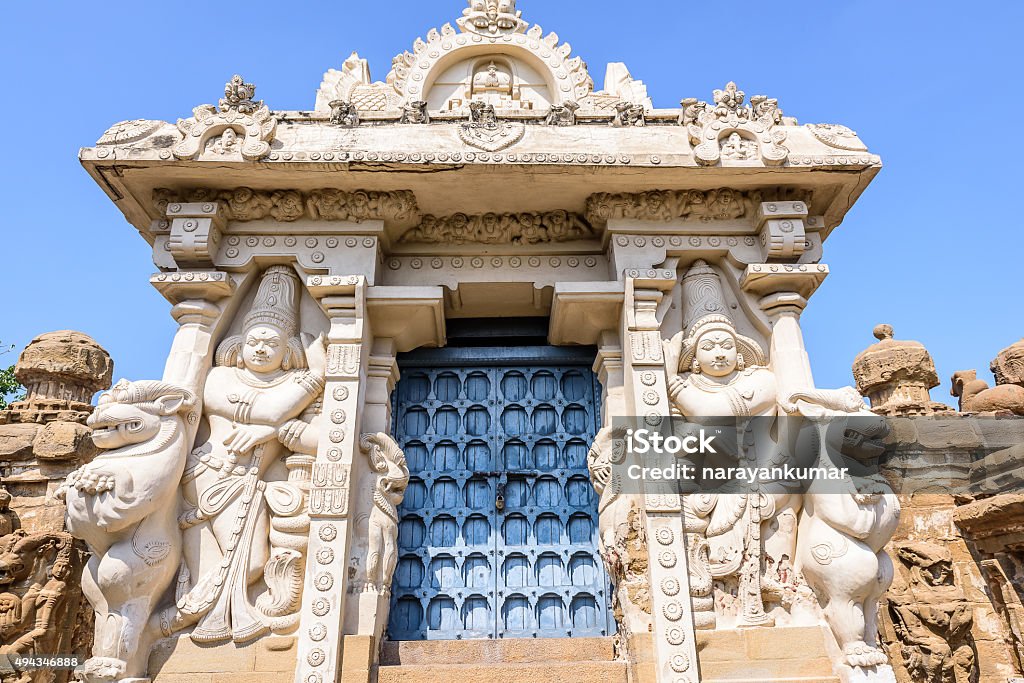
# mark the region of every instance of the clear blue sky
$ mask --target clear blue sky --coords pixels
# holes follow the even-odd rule
[[[832,272],[804,314],[804,330],[818,386],[833,387],[851,383],[850,363],[872,341],[871,328],[878,322],[892,323],[898,338],[920,339],[934,355],[942,384],[932,396],[948,401],[948,379],[954,370],[976,367],[991,382],[987,367],[995,352],[1024,336],[1024,249],[1021,242],[1021,140],[1024,3],[1005,0],[963,2],[792,0],[788,3],[576,0],[519,0],[525,18],[557,32],[589,65],[599,88],[608,61],[624,61],[648,86],[656,107],[672,107],[684,96],[709,98],[712,90],[734,79],[744,91],[777,97],[784,112],[803,122],[840,122],[855,129],[886,166],[824,247]],[[174,329],[167,304],[147,283],[153,268],[147,246],[76,161],[77,148],[90,145],[115,121],[138,118],[177,120],[199,103],[215,102],[232,73],[241,73],[273,109],[311,109],[323,71],[340,65],[353,49],[369,59],[374,79],[383,80],[394,55],[410,47],[416,37],[462,14],[462,0],[410,0],[283,3],[252,0],[242,5],[127,2],[16,2],[4,6],[2,156],[4,279],[0,340],[21,347],[39,332],[72,327],[92,335],[113,354],[117,377],[159,378]]]

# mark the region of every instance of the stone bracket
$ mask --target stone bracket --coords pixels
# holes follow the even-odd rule
[[[171,203],[167,205],[167,216],[171,222],[169,239],[167,245],[177,265],[183,268],[208,268],[214,266],[214,259],[226,222],[222,210],[217,202]]]
[[[806,231],[804,222],[808,215],[808,209],[806,203],[799,201],[779,201],[777,202],[763,202],[757,207],[756,218],[762,250],[762,255],[765,260],[799,258],[807,248]]]

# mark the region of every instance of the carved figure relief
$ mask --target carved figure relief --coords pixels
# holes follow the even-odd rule
[[[642,127],[646,125],[646,117],[644,105],[623,101],[615,104],[615,112],[611,124],[614,127]]]
[[[363,435],[359,445],[369,459],[373,470],[377,475],[373,493],[373,506],[368,523],[368,551],[366,563],[367,586],[382,594],[389,593],[398,558],[398,517],[397,506],[401,504],[409,481],[410,474],[404,454],[393,439],[385,433]]]
[[[459,214],[444,217],[424,216],[420,225],[403,234],[399,241],[403,243],[443,243],[454,244],[473,243],[496,244],[531,244],[574,241],[594,238],[595,232],[581,216],[561,211],[541,214],[486,214],[478,216]]]
[[[127,382],[123,380],[100,398],[96,410],[89,418],[94,443],[105,452],[71,474],[56,494],[67,501],[67,530],[85,541],[91,553],[82,580],[82,591],[96,610],[96,632],[93,656],[83,665],[86,681],[107,681],[145,677],[150,647],[160,632],[150,622],[160,599],[177,574],[182,549],[177,517],[180,480],[188,450],[186,420],[194,419],[195,397],[189,391],[160,381]]]
[[[337,125],[350,128],[358,126],[360,122],[359,113],[357,107],[352,103],[341,100],[334,100],[329,103],[331,111],[331,123]]]
[[[598,505],[600,551],[613,585],[612,602],[613,615],[622,629],[630,633],[646,633],[651,622],[651,598],[648,574],[649,554],[642,507],[635,496],[622,494],[622,482],[618,480],[614,465],[622,465],[625,454],[624,429],[607,427],[598,432],[588,454],[588,466],[595,489],[600,497]]]
[[[15,659],[19,656],[47,656],[53,653],[70,653],[73,631],[81,599],[78,578],[85,561],[84,549],[67,533],[42,533],[30,535],[21,530],[0,537],[0,655],[5,655],[15,668],[4,672],[4,681],[15,683],[29,683],[40,678],[41,673],[48,678],[54,673],[17,668]]]
[[[880,474],[876,481],[861,479],[856,486],[850,480],[847,493],[839,493],[833,488],[819,492],[815,481],[805,495],[798,533],[796,568],[815,592],[825,617],[843,653],[845,663],[852,667],[871,667],[887,664],[888,658],[878,644],[878,602],[893,580],[893,564],[883,548],[897,528],[900,511],[899,501]],[[885,419],[870,412],[855,389],[847,387],[839,390],[816,390],[798,393],[790,397],[787,412],[809,418],[813,427],[805,432],[813,435],[818,447],[818,466],[843,467],[845,459],[864,463],[878,457],[884,450],[883,440],[890,430]]]
[[[760,95],[752,97],[749,105],[743,106],[747,95],[731,81],[721,90],[713,91],[713,105],[693,99],[683,99],[680,123],[687,127],[697,162],[702,165],[714,165],[723,160],[759,160],[766,165],[780,165],[786,162],[789,152],[782,144],[786,138],[781,111],[776,100]]]
[[[410,124],[426,124],[430,122],[427,102],[420,100],[416,100],[404,106],[401,123]]]
[[[962,589],[956,585],[952,557],[948,548],[931,542],[902,542],[896,548],[900,561],[893,586],[888,593],[888,610],[898,641],[904,666],[912,680],[924,683],[975,683],[977,674],[971,629],[973,621],[973,610]]]
[[[478,101],[474,101],[469,104],[470,115],[469,122],[461,124],[458,129],[459,135],[463,142],[470,146],[492,152],[503,150],[519,142],[524,137],[526,129],[525,124],[499,121],[496,116],[494,105]]]
[[[184,139],[173,147],[172,152],[178,159],[195,159],[206,147],[207,141],[229,129],[243,137],[240,151],[243,158],[250,161],[258,160],[270,153],[270,143],[274,138],[277,121],[270,113],[269,108],[261,101],[254,101],[255,85],[244,82],[241,76],[236,75],[225,85],[225,95],[219,102],[219,108],[211,105],[201,105],[193,109],[193,116],[188,119],[178,119],[177,126]]]
[[[581,106],[574,101],[569,101],[563,104],[553,104],[550,109],[545,121],[545,125],[560,126],[571,126],[576,124],[576,112]]]
[[[289,266],[272,266],[263,274],[252,307],[245,316],[242,334],[221,341],[204,389],[204,416],[208,424],[208,436],[190,453],[182,481],[185,509],[179,521],[184,533],[187,574],[180,580],[177,610],[164,630],[173,631],[195,623],[191,638],[199,643],[232,639],[241,643],[269,630],[283,632],[296,628],[309,518],[306,513],[306,493],[319,430],[316,401],[325,386],[326,352],[322,339],[299,335],[298,305],[301,282]],[[258,593],[255,606],[248,596]]]

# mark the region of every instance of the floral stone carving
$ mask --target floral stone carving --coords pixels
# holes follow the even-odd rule
[[[225,85],[225,96],[219,101],[219,107],[206,104],[194,108],[192,118],[178,120],[177,127],[185,138],[173,147],[172,152],[178,159],[195,159],[206,147],[208,141],[230,129],[236,134],[243,136],[240,152],[244,160],[255,161],[261,159],[270,153],[270,143],[274,138],[277,122],[266,105],[261,101],[253,101],[255,86],[244,81],[241,76],[236,75]],[[221,139],[221,149],[225,145]]]

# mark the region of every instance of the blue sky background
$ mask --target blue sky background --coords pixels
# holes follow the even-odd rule
[[[949,402],[948,379],[955,370],[974,367],[991,382],[987,365],[997,351],[1024,336],[1024,247],[1021,240],[1021,140],[1024,3],[1001,0],[962,2],[791,0],[787,3],[576,0],[518,0],[525,19],[557,32],[587,62],[600,89],[608,61],[622,61],[647,84],[656,107],[673,107],[686,95],[710,100],[711,91],[734,79],[746,93],[777,97],[784,111],[802,123],[833,122],[851,126],[886,166],[824,247],[832,272],[804,314],[803,327],[818,386],[833,387],[851,383],[850,361],[870,343],[875,323],[890,322],[898,338],[922,340],[934,356],[942,384],[932,396]],[[21,2],[6,5],[0,116],[4,137],[0,167],[5,292],[0,305],[0,339],[20,348],[38,333],[65,328],[83,330],[104,345],[115,358],[115,375],[135,379],[160,377],[174,328],[168,305],[149,285],[150,249],[77,162],[78,147],[90,145],[115,121],[138,118],[177,120],[199,103],[215,102],[232,73],[241,73],[273,109],[311,109],[322,74],[356,50],[369,61],[374,79],[384,80],[394,55],[410,47],[416,37],[461,15],[462,0],[273,3],[252,0],[244,4]]]

